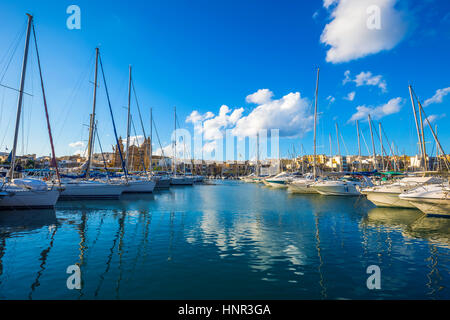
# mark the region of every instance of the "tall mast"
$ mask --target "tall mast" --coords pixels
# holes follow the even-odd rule
[[[410,94],[410,95],[413,111],[416,127],[418,139],[419,147],[421,155],[423,156],[422,143],[421,135],[420,133],[415,106],[414,97],[413,99],[412,89],[411,85],[408,86]]]
[[[99,48],[95,49],[96,53],[95,70],[94,81],[93,102],[93,106],[92,113],[90,119],[89,137],[88,148],[88,156],[86,173],[86,177],[89,178],[92,159],[93,148],[95,119],[96,104],[97,86],[98,63]]]
[[[256,176],[259,176],[260,175],[259,168],[259,132],[257,132],[257,142],[256,159]]]
[[[126,145],[125,164],[127,171],[129,170],[129,154],[130,134],[130,129],[131,115],[130,111],[131,103],[131,71],[132,69],[130,64],[129,69],[129,76],[128,95],[128,103],[127,110],[128,108],[127,115],[127,130]]]
[[[317,68],[316,86],[315,95],[315,100],[314,119],[314,127],[313,150],[314,154],[313,165],[313,172],[314,180],[316,177],[316,136],[317,116],[317,110],[318,94],[319,74],[319,68]]]
[[[371,136],[372,146],[373,150],[373,154],[374,170],[378,169],[377,168],[377,165],[376,152],[374,140],[372,127],[372,123],[371,118],[369,113],[368,118],[369,125]]]
[[[420,123],[421,131],[422,143],[422,147],[424,171],[427,171],[428,167],[427,164],[426,149],[424,132],[423,117],[423,115],[422,108],[419,106]],[[416,98],[418,102],[418,104],[421,104],[420,103],[416,96]]]
[[[59,170],[56,158],[51,128],[49,117],[47,104],[45,92],[44,83],[42,73],[38,48],[36,34],[34,26],[34,24],[32,24],[33,29],[33,33],[35,42],[35,46],[37,59],[42,91],[44,107],[46,116],[48,132],[52,153],[52,161],[55,168],[57,178],[59,186],[61,186],[61,183]]]
[[[342,171],[341,158],[340,146],[339,137],[339,131],[337,122],[335,123],[336,133],[337,140],[338,152],[339,167],[339,171]]]
[[[25,83],[27,63],[29,46],[29,41],[32,22],[33,16],[27,13],[28,18],[28,22],[27,26],[25,46],[23,60],[22,68],[20,85],[18,101],[17,106],[17,111],[15,129],[14,139],[13,146],[11,153],[11,167],[9,172],[9,176],[12,180],[14,177],[14,172],[16,153],[17,143],[19,131],[20,122],[22,106],[23,102],[23,95]]]
[[[362,170],[361,155],[360,137],[359,125],[359,121],[357,119],[356,121],[357,134],[358,146],[358,155],[359,171],[361,171]]]
[[[382,133],[382,129],[381,122],[379,122],[379,127],[380,143],[380,148],[382,149],[380,149],[382,165],[383,170],[385,170],[384,158],[383,151]]]
[[[152,108],[150,108],[150,131],[149,154],[149,167],[151,174],[153,174],[152,157],[152,139],[153,125],[153,121]]]
[[[174,147],[173,166],[173,172],[176,176],[176,150],[177,141],[176,128],[176,105],[174,108],[174,135],[175,133]]]

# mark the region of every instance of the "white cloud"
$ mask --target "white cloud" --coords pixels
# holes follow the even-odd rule
[[[387,88],[387,86],[386,82],[382,77],[381,75],[373,75],[372,72],[368,71],[366,72],[362,72],[357,75],[356,75],[354,79],[351,78],[349,69],[344,73],[344,77],[343,84],[345,84],[349,82],[353,82],[355,83],[357,87],[366,85],[369,86],[376,86],[380,88],[383,92],[386,92]]]
[[[448,88],[438,89],[436,92],[432,97],[424,101],[423,105],[425,107],[434,103],[442,103],[443,99],[446,95],[450,93],[450,87],[446,87]]]
[[[259,89],[258,91],[254,93],[247,96],[246,99],[247,103],[263,104],[269,101],[270,101],[273,96],[273,94],[270,90],[266,89]]]
[[[355,97],[356,93],[354,92],[355,91],[351,92],[345,97],[343,98],[346,100],[353,101]]]
[[[85,143],[82,141],[78,141],[70,143],[69,142],[69,147],[74,148],[80,148],[85,147]]]
[[[173,148],[172,144],[171,144],[161,148],[163,149],[159,148],[154,152],[155,155],[162,156],[164,152],[164,156],[169,157],[171,157],[173,154]]]
[[[197,132],[203,132],[204,150],[209,152],[215,149],[215,139],[219,139],[223,137],[226,129],[231,129],[233,134],[238,137],[253,136],[260,130],[264,130],[279,129],[279,133],[280,137],[285,137],[300,136],[312,129],[313,117],[310,111],[311,104],[309,100],[301,97],[299,92],[294,93],[290,93],[279,99],[272,99],[273,93],[267,89],[262,89],[246,97],[246,101],[250,103],[255,103],[258,105],[250,111],[248,115],[243,116],[244,108],[230,109],[227,105],[222,105],[218,114],[211,117],[203,122],[203,128],[199,125],[199,121],[207,114],[202,115],[195,111],[185,120],[192,123]]]
[[[403,101],[403,99],[399,97],[389,100],[386,104],[375,107],[368,107],[364,105],[356,107],[357,112],[352,115],[348,122],[352,122],[358,120],[366,120],[369,114],[375,120],[383,118],[385,116],[397,113],[400,111]]]
[[[139,146],[144,142],[144,136],[142,135],[138,135],[136,136],[130,136],[129,139],[130,146],[134,145]],[[124,148],[126,147],[126,143],[127,139],[125,138],[123,138],[122,141]]]
[[[427,117],[427,118],[430,123],[432,123],[436,121],[445,117],[446,117],[446,116],[445,112],[444,114],[436,115],[438,114],[433,114]]]
[[[323,4],[325,8],[330,10],[331,22],[326,25],[321,35],[320,41],[330,47],[327,52],[326,59],[327,62],[336,63],[346,62],[380,52],[384,50],[389,50],[396,46],[403,38],[407,29],[407,25],[405,14],[395,8],[397,0],[324,0]],[[368,28],[367,24],[373,14],[372,12],[367,13],[367,9],[373,6],[377,6],[380,10],[380,18],[381,24],[379,29],[373,28]],[[331,10],[330,8],[332,4],[336,4]]]
[[[275,129],[279,129],[279,133],[280,137],[289,137],[301,135],[311,130],[313,118],[309,110],[310,102],[307,98],[302,98],[299,92],[290,93],[279,99],[270,100],[257,106],[248,115],[243,117],[238,120],[233,132],[237,136],[254,136],[260,130],[264,129],[268,130]]]
[[[334,97],[330,95],[330,96],[327,97],[327,101],[328,100],[330,104],[335,102],[336,98],[335,100],[335,97]]]

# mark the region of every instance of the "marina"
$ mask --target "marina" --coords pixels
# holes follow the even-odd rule
[[[266,58],[259,60],[253,57],[247,61],[242,47],[261,37],[260,33],[238,39],[247,28],[220,28],[223,38],[204,34],[208,46],[186,44],[189,34],[202,34],[207,28],[202,24],[187,32],[199,18],[166,33],[163,27],[149,27],[160,16],[140,16],[153,11],[140,9],[120,20],[123,7],[112,16],[111,32],[87,19],[86,32],[73,24],[82,10],[76,5],[68,6],[65,30],[52,33],[47,21],[60,21],[45,15],[22,14],[23,26],[12,39],[0,30],[6,46],[0,41],[0,209],[0,300],[450,300],[450,155],[445,152],[450,140],[445,110],[450,88],[435,89],[447,80],[410,67],[414,49],[395,53],[399,67],[378,62],[379,73],[369,57],[366,64],[349,62],[392,49],[394,44],[377,48],[353,41],[340,51],[340,34],[328,31],[351,22],[357,15],[338,17],[362,8],[351,0],[324,0],[310,20],[326,22],[320,40],[328,50],[322,62],[314,52],[308,60],[295,56],[287,66],[281,52],[289,56],[291,46],[303,53],[290,37],[288,49],[273,49],[279,37],[255,46]],[[182,314],[214,314],[213,307],[182,305]],[[394,0],[381,3],[390,18],[398,16]],[[359,23],[353,27],[376,46],[378,35],[360,28]],[[237,52],[223,50],[222,41],[236,37]],[[59,53],[53,46],[69,37]],[[247,307],[230,306],[240,314]],[[17,25],[17,14],[6,23]],[[370,47],[373,52],[350,52]],[[284,94],[278,98],[268,87]],[[215,64],[208,60],[215,51]],[[269,76],[263,68],[274,68]],[[290,10],[284,10],[280,24]],[[260,32],[270,38],[271,31]]]
[[[449,299],[450,219],[426,216],[417,209],[377,208],[364,198],[291,194],[282,189],[270,189],[262,185],[232,181],[216,181],[214,185],[199,185],[180,187],[145,195],[124,195],[118,200],[60,201],[53,210],[0,212],[0,299],[274,299]],[[366,267],[379,264],[382,274],[381,290],[371,291],[366,288]],[[82,290],[70,290],[66,288],[67,266],[79,264],[82,277]]]

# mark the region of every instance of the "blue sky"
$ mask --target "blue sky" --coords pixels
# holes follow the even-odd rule
[[[25,26],[25,12],[34,14],[57,155],[70,154],[82,149],[88,135],[87,126],[91,110],[94,48],[100,47],[119,133],[125,137],[128,69],[130,63],[147,133],[149,129],[149,107],[153,108],[154,116],[163,145],[168,145],[173,127],[173,107],[176,105],[180,124],[193,132],[193,123],[185,121],[194,110],[209,121],[211,130],[235,129],[241,134],[253,129],[281,127],[281,154],[286,157],[294,144],[297,152],[301,143],[306,152],[312,153],[311,109],[314,98],[316,67],[320,67],[318,143],[318,153],[329,153],[328,134],[335,140],[334,122],[338,123],[349,153],[357,153],[356,129],[352,119],[359,109],[362,120],[369,112],[382,122],[385,132],[402,153],[415,154],[417,140],[408,89],[410,82],[423,103],[430,98],[425,112],[433,116],[444,150],[449,144],[449,116],[450,92],[448,54],[450,47],[450,3],[445,0],[426,1],[410,0],[381,0],[365,1],[381,6],[381,29],[375,32],[361,28],[359,20],[368,18],[356,0],[294,1],[190,1],[19,1],[1,1],[0,6],[0,76],[4,85],[18,88],[23,38],[7,71],[3,72],[11,53],[7,50]],[[26,97],[18,153],[48,154],[50,150],[45,125],[35,59],[32,52],[26,91],[34,95]],[[0,87],[0,151],[11,148],[17,93]],[[100,83],[97,116],[102,147],[109,151],[114,140],[103,87]],[[69,30],[66,26],[66,8],[73,3],[81,8],[81,30]],[[230,115],[236,110],[235,118],[217,116],[222,105],[227,105]],[[361,128],[369,145],[368,123],[361,120]],[[427,149],[435,152],[431,136],[426,128]],[[365,16],[354,22],[350,19],[352,11]],[[137,133],[141,132],[134,103],[134,117]],[[272,117],[270,113],[286,107],[291,108]],[[250,95],[265,88],[257,98]],[[347,153],[342,143],[342,153]],[[363,144],[363,154],[368,152]]]

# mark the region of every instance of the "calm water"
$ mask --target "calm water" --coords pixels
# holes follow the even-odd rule
[[[273,190],[259,185],[221,182],[217,185],[198,185],[191,187],[179,187],[149,195],[128,195],[117,201],[60,202],[55,210],[0,212],[0,299],[212,299],[217,298],[292,299],[407,298],[450,299],[450,219],[424,217],[418,210],[376,209],[364,198],[327,197],[312,195],[290,195],[284,190]],[[82,274],[82,290],[69,290],[66,285],[67,266],[79,264]],[[366,267],[377,264],[381,269],[381,290],[368,290]]]

